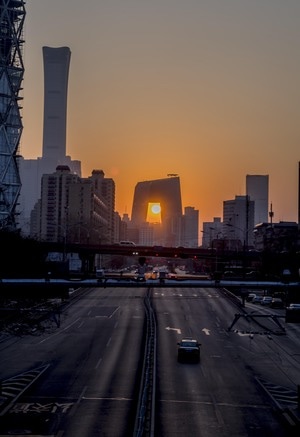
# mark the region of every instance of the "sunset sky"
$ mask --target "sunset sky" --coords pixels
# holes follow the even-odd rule
[[[135,185],[140,181],[164,178],[171,172],[180,175],[183,206],[193,206],[199,210],[200,222],[212,221],[214,217],[222,217],[223,201],[245,194],[246,174],[269,174],[269,198],[273,205],[274,221],[298,221],[298,164],[300,157],[300,0],[27,0],[24,51],[25,73],[23,97],[23,133],[20,152],[26,158],[36,158],[42,154],[43,104],[43,70],[42,47],[71,47],[68,99],[67,152],[72,158],[81,160],[83,176],[88,177],[94,169],[102,169],[107,177],[113,178],[116,184],[116,209],[121,215],[126,211],[130,216]]]

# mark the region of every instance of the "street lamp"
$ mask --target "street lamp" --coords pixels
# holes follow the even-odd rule
[[[63,260],[65,263],[67,256],[67,240],[70,229],[74,227],[79,227],[79,243],[81,243],[81,236],[80,229],[81,227],[85,229],[87,233],[87,243],[89,243],[90,233],[89,228],[82,226],[81,222],[76,223],[72,224],[71,225],[67,223],[66,225],[52,223],[50,226],[57,230],[61,228],[62,232],[56,232],[56,240],[59,241],[62,234],[63,237]],[[73,243],[73,238],[71,240]]]
[[[63,231],[63,262],[67,261],[66,260],[66,247],[67,233],[66,226],[58,224],[51,224],[51,228],[52,227],[56,229],[57,229],[61,228]],[[56,240],[59,241],[59,237],[61,236],[61,233],[59,232],[57,232]]]
[[[253,231],[253,229],[249,228],[248,229],[239,227],[230,223],[225,223],[225,226],[235,229],[236,229],[242,233],[243,237],[242,244],[243,242],[243,249],[245,252],[247,248],[248,250],[248,235],[250,231]],[[240,237],[239,240],[241,241]]]
[[[242,258],[243,264],[243,276],[245,276],[246,270],[246,252],[248,248],[248,234],[252,229],[241,228],[230,223],[229,223],[224,224],[228,227],[234,228],[238,230],[243,233],[243,260]]]

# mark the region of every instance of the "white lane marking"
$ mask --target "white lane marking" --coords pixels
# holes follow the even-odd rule
[[[176,331],[180,336],[181,332],[181,329],[177,328],[166,327],[165,329],[168,330],[172,330]]]
[[[74,416],[75,413],[79,404],[84,397],[84,395],[88,387],[86,386],[85,386],[82,391],[76,402],[73,406],[70,413],[70,416]]]
[[[210,335],[210,330],[206,328],[203,328],[202,330],[206,335]]]
[[[132,401],[132,398],[118,397],[84,397],[81,399],[88,400],[105,400],[126,401]]]
[[[102,358],[100,358],[97,363],[95,367],[95,369],[99,369],[98,368],[100,365],[102,361]]]

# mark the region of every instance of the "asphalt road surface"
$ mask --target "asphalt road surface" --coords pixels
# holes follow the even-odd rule
[[[272,335],[278,332],[278,327],[273,320],[259,318],[259,326],[254,320],[248,321],[241,317],[230,333],[228,330],[238,310],[220,291],[212,289],[179,289],[153,291],[153,304],[156,312],[158,324],[158,379],[157,402],[157,435],[165,437],[191,435],[207,437],[224,436],[282,436],[290,434],[279,422],[270,398],[271,393],[279,402],[280,394],[286,389],[286,404],[296,406],[295,393],[300,380],[299,328],[294,325],[288,329],[287,335]],[[200,364],[177,363],[176,346],[178,339],[186,336],[198,339],[202,343]],[[283,310],[272,310],[247,304],[246,309],[250,314],[272,313],[283,314]]]
[[[184,436],[215,437],[290,436],[275,407],[296,408],[295,392],[300,381],[300,325],[287,325],[280,319],[286,330],[285,335],[279,335],[277,326],[271,318],[253,319],[240,318],[229,333],[228,329],[239,310],[221,291],[213,289],[151,289],[152,302],[157,322],[157,374],[155,436],[163,437]],[[0,435],[32,435],[66,437],[88,437],[99,436],[120,437],[133,435],[137,393],[140,374],[145,313],[143,299],[147,289],[85,289],[65,306],[58,321],[58,315],[53,315],[52,323],[45,324],[45,329],[18,335],[1,335],[0,352],[0,370],[2,382],[0,428]],[[201,358],[199,364],[177,363],[177,341],[184,336],[196,337],[201,343]],[[247,304],[246,311],[252,314],[272,314],[283,315],[284,311]]]

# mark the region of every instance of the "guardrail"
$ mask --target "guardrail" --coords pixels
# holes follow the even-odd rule
[[[155,419],[155,398],[156,376],[156,321],[149,297],[150,287],[144,301],[146,314],[147,328],[145,346],[143,367],[137,411],[135,423],[134,437],[154,437]]]
[[[96,288],[117,287],[125,287],[144,288],[145,286],[158,288],[175,287],[195,287],[218,288],[238,288],[265,289],[278,288],[293,289],[300,288],[300,281],[286,283],[279,281],[261,281],[231,280],[213,280],[183,279],[182,277],[177,279],[148,279],[143,281],[132,278],[125,278],[121,275],[119,278],[87,279],[57,279],[41,278],[37,279],[31,278],[4,278],[0,279],[0,289],[9,289],[15,287],[25,288],[32,287],[36,287],[40,289],[67,287],[92,287]]]

